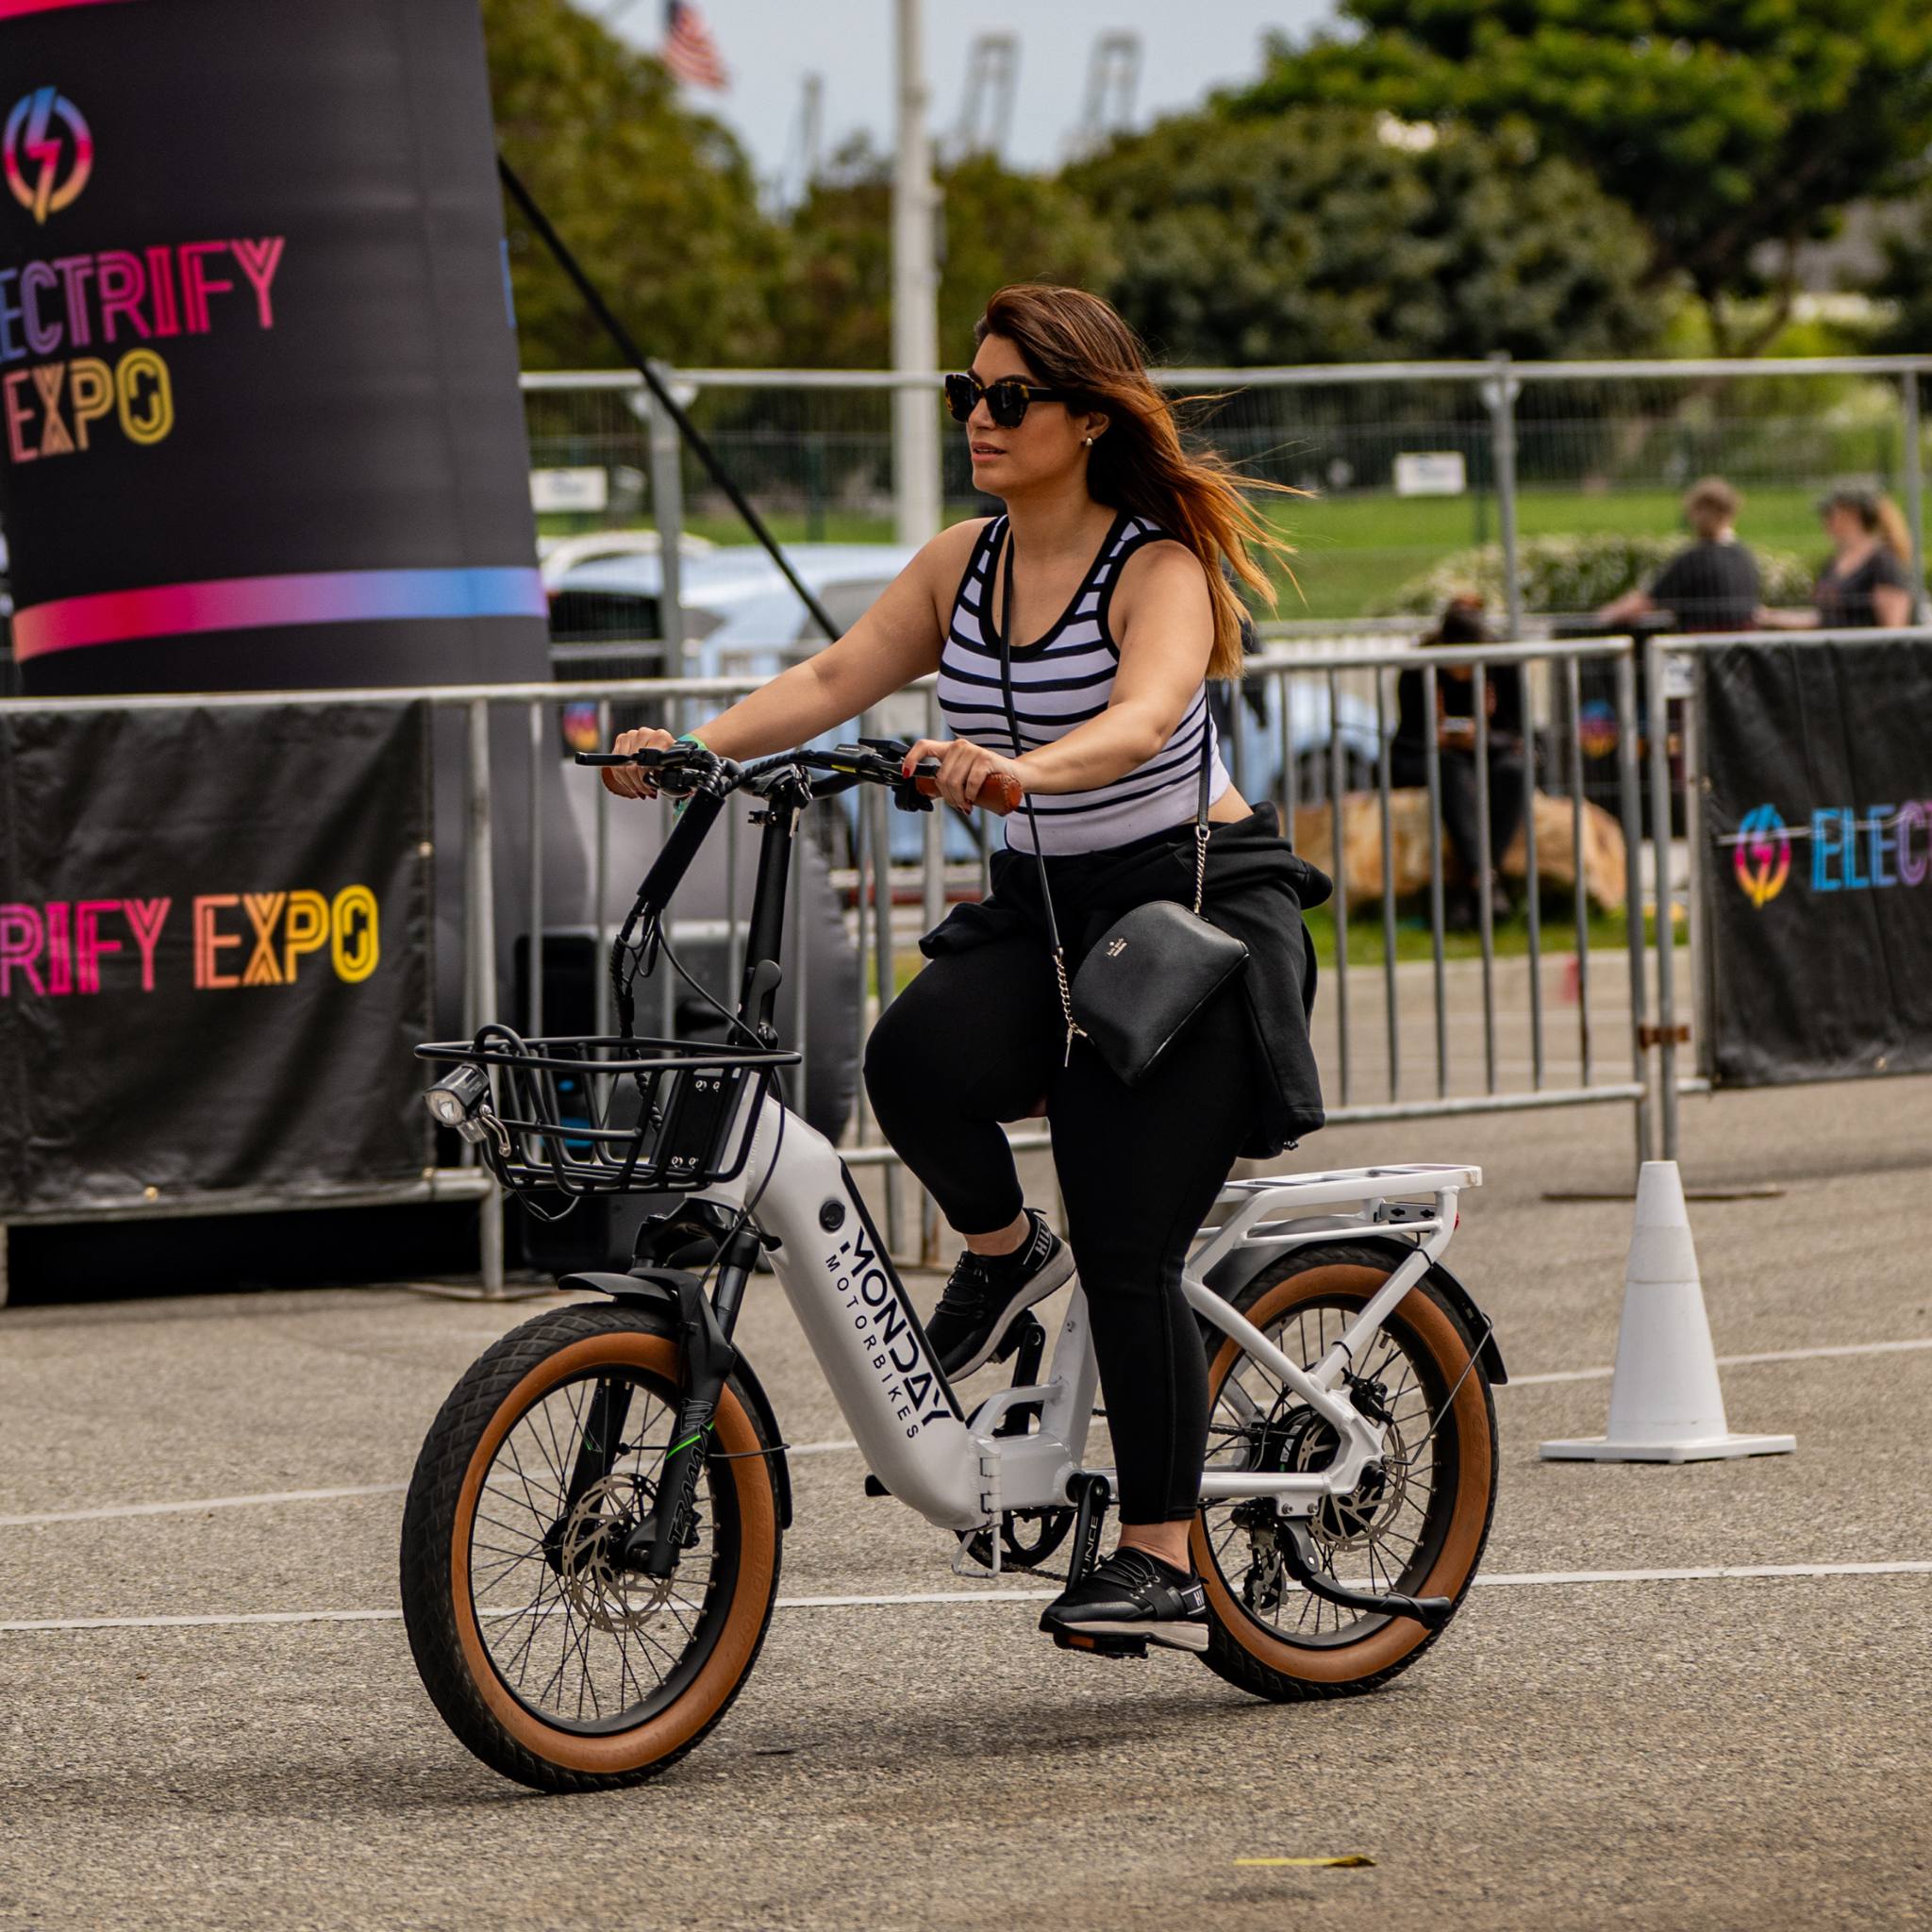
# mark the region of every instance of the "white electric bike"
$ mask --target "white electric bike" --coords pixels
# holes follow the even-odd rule
[[[1073,1578],[1096,1560],[1113,1472],[1085,1460],[1097,1376],[1077,1282],[1043,1374],[1044,1329],[1029,1313],[1008,1337],[1014,1381],[966,1413],[941,1371],[850,1173],[833,1146],[783,1104],[778,1076],[792,1063],[772,1026],[791,836],[811,801],[865,781],[887,784],[908,809],[930,802],[930,773],[902,777],[897,748],[879,741],[739,766],[689,744],[630,758],[688,800],[612,949],[619,1037],[524,1040],[502,1024],[418,1053],[452,1068],[428,1092],[432,1113],[475,1143],[501,1183],[549,1213],[590,1192],[670,1192],[681,1205],[645,1223],[629,1272],[565,1276],[588,1300],[540,1314],[493,1344],[461,1378],[427,1433],[408,1495],[400,1557],[406,1626],[424,1684],[458,1740],[506,1776],[549,1791],[625,1786],[660,1772],[707,1736],[757,1661],[775,1597],[791,1493],[784,1441],[770,1401],[731,1338],[748,1279],[765,1251],[870,1469],[866,1493],[894,1498],[958,1538],[956,1569],[1036,1572],[1065,1543]],[[1204,1662],[1258,1696],[1288,1701],[1364,1691],[1389,1680],[1425,1650],[1457,1609],[1486,1545],[1497,1475],[1492,1387],[1506,1378],[1490,1324],[1441,1262],[1474,1168],[1401,1165],[1233,1182],[1184,1275],[1209,1367],[1210,1435],[1191,1542],[1210,1617]],[[662,914],[704,839],[739,791],[756,796],[762,840],[733,1041],[724,1046],[631,1037],[632,981],[663,953]],[[1139,1640],[1100,1638],[1078,1647],[1143,1655]]]

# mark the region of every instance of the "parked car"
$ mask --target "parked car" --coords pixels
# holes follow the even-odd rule
[[[688,538],[680,550],[682,603],[691,675],[772,676],[822,644],[823,632],[768,556],[754,545],[719,546]],[[544,565],[552,600],[554,653],[560,676],[673,675],[658,647],[625,651],[620,666],[616,640],[656,640],[663,577],[656,533],[608,533],[603,553],[552,551]],[[1242,776],[1250,796],[1265,797],[1280,787],[1285,703],[1289,751],[1297,762],[1297,796],[1324,798],[1331,788],[1330,701],[1323,679],[1263,680],[1215,708],[1224,738],[1240,731]],[[857,621],[915,553],[908,546],[823,543],[794,545],[786,552],[795,570],[841,629]],[[1345,789],[1373,782],[1379,743],[1374,706],[1344,691],[1335,704]],[[903,693],[878,706],[873,720],[877,735],[915,738],[925,734],[927,714],[924,696]],[[915,862],[922,849],[923,818],[891,813],[894,860]],[[573,748],[595,748],[598,729],[595,706],[566,707],[566,734]],[[971,859],[977,850],[971,827],[950,818],[944,841],[948,859]],[[568,540],[590,547],[598,538]]]

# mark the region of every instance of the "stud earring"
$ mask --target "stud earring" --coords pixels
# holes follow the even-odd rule
[[[1085,446],[1091,447],[1095,439],[1090,434],[1083,439]]]

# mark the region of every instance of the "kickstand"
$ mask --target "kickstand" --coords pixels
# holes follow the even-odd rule
[[[1344,1607],[1380,1614],[1409,1618],[1433,1630],[1444,1627],[1454,1611],[1453,1602],[1443,1597],[1414,1598],[1395,1592],[1377,1593],[1358,1591],[1341,1584],[1324,1571],[1307,1521],[1291,1517],[1280,1523],[1277,1543],[1287,1572],[1314,1596]]]

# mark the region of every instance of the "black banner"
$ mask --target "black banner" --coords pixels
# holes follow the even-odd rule
[[[426,706],[305,708],[240,708],[90,714],[25,713],[0,718],[0,1212],[195,1200],[267,1190],[295,1199],[417,1176],[432,1161],[431,1130],[410,1046],[430,1029],[429,766]]]
[[[29,693],[421,684],[544,675],[547,618],[537,561],[479,10],[475,0],[0,0],[0,495],[12,561],[13,650]]]
[[[1751,1086],[1932,1070],[1932,645],[1918,643],[1740,645],[1702,656],[1700,701],[1705,773],[1705,901],[1708,931],[1707,1072],[1722,1085]]]

